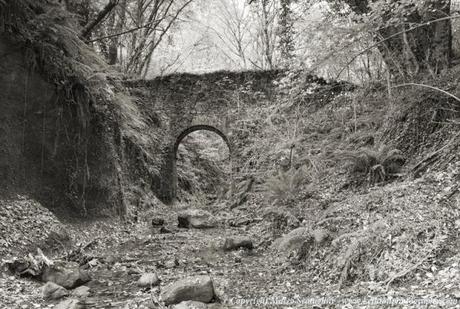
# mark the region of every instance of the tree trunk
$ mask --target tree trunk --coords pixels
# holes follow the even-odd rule
[[[429,73],[433,75],[438,73],[444,69],[448,68],[450,64],[452,39],[451,38],[451,24],[450,20],[438,22],[406,32],[411,26],[404,24],[402,19],[398,25],[384,26],[392,17],[392,11],[386,13],[382,13],[383,24],[376,36],[376,41],[385,40],[382,44],[379,45],[379,49],[388,68],[393,77],[400,78],[409,78],[418,74]],[[425,23],[434,20],[445,17],[450,15],[450,0],[423,0],[423,3],[407,15],[407,22],[413,25]],[[361,14],[369,12],[368,0],[349,0],[348,3],[354,11]],[[385,39],[399,32],[403,33],[387,40]]]
[[[123,29],[124,23],[125,25],[126,15],[126,8],[127,2],[126,0],[122,0],[119,4],[119,5],[116,16],[118,17],[116,24],[114,28],[114,33],[120,33]],[[119,36],[114,36],[116,37],[111,38],[110,43],[108,50],[108,63],[111,65],[115,65],[118,61]]]
[[[264,43],[265,59],[269,69],[273,69],[274,67],[273,62],[273,58],[271,42],[271,37],[269,33],[269,30],[270,24],[268,20],[269,19],[268,14],[268,10],[267,6],[268,6],[267,0],[262,0],[262,40]]]
[[[292,16],[291,4],[292,0],[281,0],[280,3],[279,31],[279,42],[278,46],[280,54],[281,60],[284,66],[288,66],[293,57],[294,49],[294,44],[293,35],[294,27],[293,23]]]
[[[91,16],[91,1],[89,0],[65,0],[66,7],[69,12],[76,14],[77,17],[78,15],[79,23],[83,28],[86,24],[87,25],[90,20]]]

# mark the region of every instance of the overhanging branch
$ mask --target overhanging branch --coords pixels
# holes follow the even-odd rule
[[[352,59],[345,64],[339,72],[336,77],[337,80],[340,76],[348,66],[352,64],[358,57],[364,54],[372,49],[377,47],[381,44],[395,37],[405,33],[411,32],[419,28],[427,26],[436,23],[444,21],[453,19],[460,18],[460,14],[456,15],[453,15],[433,20],[426,22],[398,32],[391,35],[375,43],[364,49],[352,57]]]
[[[110,0],[108,4],[100,11],[94,20],[87,25],[85,27],[81,33],[82,38],[88,38],[92,32],[109,14],[118,4],[119,0]]]

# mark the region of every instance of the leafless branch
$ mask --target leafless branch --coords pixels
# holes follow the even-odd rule
[[[411,32],[419,28],[427,26],[436,23],[444,21],[453,19],[460,18],[460,15],[452,15],[450,16],[449,16],[437,19],[422,23],[395,33],[387,37],[386,37],[371,45],[367,48],[361,51],[352,57],[352,59],[344,66],[342,68],[337,75],[336,79],[338,79],[345,69],[350,65],[360,56],[372,49],[379,46],[381,44],[395,37],[405,33]]]
[[[95,19],[86,26],[81,33],[82,38],[88,38],[94,29],[107,17],[118,4],[119,0],[110,0],[108,4],[99,12]]]

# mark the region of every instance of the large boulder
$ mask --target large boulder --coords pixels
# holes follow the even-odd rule
[[[197,276],[182,279],[175,282],[169,285],[164,288],[161,294],[161,298],[166,305],[170,305],[177,304],[183,301],[196,301],[204,303],[209,303],[214,297],[214,289],[212,279],[208,276]]]
[[[67,289],[73,289],[79,286],[83,285],[91,280],[90,275],[86,272],[80,269],[78,265],[73,263],[64,264],[60,263],[46,268],[43,272],[41,279],[44,282],[53,282]]]
[[[254,248],[253,242],[251,238],[247,237],[237,236],[238,237],[234,237],[226,238],[223,247],[224,251],[228,251],[237,250],[241,248],[250,250]]]
[[[206,211],[199,209],[189,209],[184,211],[183,211],[178,214],[178,227],[185,228],[212,228],[217,225],[217,221],[212,214]]]

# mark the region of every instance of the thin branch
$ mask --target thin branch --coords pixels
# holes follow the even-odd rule
[[[162,40],[164,36],[169,30],[176,20],[181,13],[190,3],[194,1],[195,0],[188,0],[187,2],[182,5],[182,7],[180,7],[176,13],[172,18],[172,19],[166,27],[162,32],[154,47],[155,50]]]
[[[81,33],[82,38],[88,38],[92,32],[109,14],[118,4],[119,0],[110,0],[108,4],[99,12],[95,19],[86,26]]]
[[[438,91],[454,99],[459,102],[460,102],[460,98],[446,91],[436,87],[423,84],[413,83],[403,83],[405,84],[401,84],[391,87],[392,89],[397,88],[409,86],[415,86],[422,87]]]
[[[87,41],[89,43],[100,41],[111,38],[123,35],[137,31],[151,26],[157,22],[158,21],[155,21],[133,28],[120,32],[104,36],[100,37]]]
[[[429,21],[398,32],[391,35],[371,45],[367,48],[361,51],[352,57],[352,59],[341,69],[337,75],[336,79],[338,79],[345,69],[355,61],[358,57],[372,49],[389,40],[399,35],[409,32],[411,32],[419,28],[430,25],[434,23],[440,22],[452,19],[460,18],[460,15],[451,15],[453,16],[449,16]]]
[[[156,20],[151,22],[150,22],[134,28],[128,29],[124,31],[108,35],[100,37],[87,41],[88,43],[92,43],[119,36],[134,32],[145,28],[148,28],[153,25],[158,23],[160,22]],[[189,0],[182,6],[174,16],[172,16],[173,20],[173,21],[177,19],[178,15],[194,0]],[[163,35],[161,37],[168,31],[172,24],[170,22],[167,27],[163,30],[161,31]],[[165,17],[164,15],[160,21],[161,22]]]

